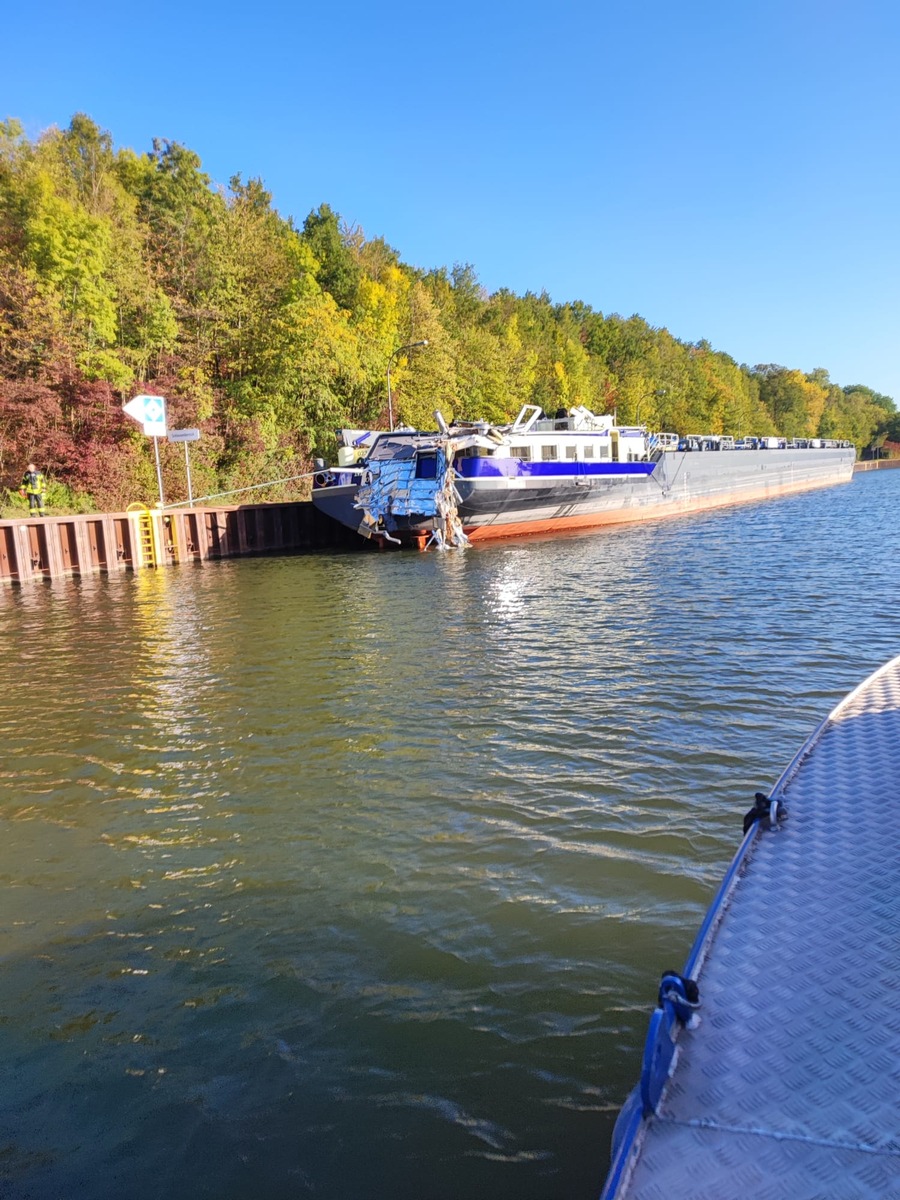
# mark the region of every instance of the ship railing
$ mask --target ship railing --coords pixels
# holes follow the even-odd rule
[[[667,452],[677,450],[679,441],[678,434],[670,432],[653,432],[648,435],[648,461],[657,462]]]

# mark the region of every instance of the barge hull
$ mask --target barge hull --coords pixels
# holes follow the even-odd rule
[[[518,492],[480,486],[480,481],[459,481],[458,486],[462,499],[459,512],[466,532],[471,541],[580,529],[684,515],[742,503],[757,502],[851,481],[855,455],[853,449],[814,451],[739,451],[704,454],[668,454],[650,477],[571,487],[566,495],[533,485]]]

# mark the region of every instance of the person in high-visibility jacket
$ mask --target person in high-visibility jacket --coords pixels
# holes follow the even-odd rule
[[[43,473],[37,470],[34,463],[29,463],[23,476],[20,488],[20,494],[28,497],[30,513],[45,517],[44,496],[46,488],[46,482]]]

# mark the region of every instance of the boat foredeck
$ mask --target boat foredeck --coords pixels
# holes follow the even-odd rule
[[[608,1179],[604,1197],[637,1200],[760,1198],[794,1200],[900,1197],[900,793],[896,765],[900,736],[900,657],[885,665],[838,706],[784,773],[772,795],[786,806],[788,818],[775,829],[756,828],[748,835],[732,877],[707,920],[684,972],[700,984],[698,1019],[678,1029],[674,1058],[653,1112],[642,1119],[637,1111]]]

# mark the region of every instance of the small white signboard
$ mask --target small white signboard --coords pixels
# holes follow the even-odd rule
[[[186,443],[200,440],[200,431],[197,429],[185,429],[181,430],[170,430],[168,434],[168,440],[173,443],[184,442]]]
[[[166,406],[164,397],[148,395],[140,395],[135,397],[122,407],[124,412],[143,425],[143,431],[145,435],[157,438],[166,436]]]

